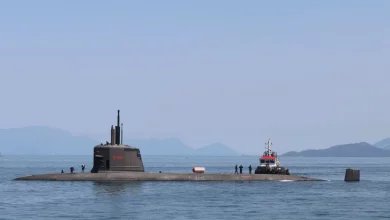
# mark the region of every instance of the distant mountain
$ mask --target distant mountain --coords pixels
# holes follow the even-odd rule
[[[390,157],[390,150],[382,149],[369,144],[365,142],[361,142],[359,143],[347,144],[341,145],[337,145],[326,149],[314,150],[305,150],[300,152],[292,151],[286,153],[281,156],[307,157]]]
[[[45,154],[62,155],[66,154],[71,155],[91,155],[93,151],[93,147],[101,143],[100,141],[85,136],[73,135],[69,132],[60,129],[42,126],[30,126],[22,128],[0,129],[0,151],[3,155],[8,154]],[[222,144],[213,144],[202,148],[196,149],[189,147],[180,140],[175,138],[170,138],[166,139],[123,139],[124,143],[132,146],[140,148],[142,154],[145,155],[239,155],[235,151]]]
[[[178,139],[174,138],[167,139],[127,139],[125,142],[132,146],[138,147],[144,155],[196,155],[219,156],[232,156],[239,155],[237,152],[224,145],[220,143],[215,143],[201,148],[195,149],[188,146]]]
[[[98,141],[82,136],[75,136],[68,132],[60,129],[41,126],[29,126],[29,127],[5,129],[0,129],[0,150],[3,155],[8,154],[56,154],[54,155],[63,154],[91,154],[92,152],[91,147],[100,143]]]
[[[374,144],[374,146],[379,147],[377,148],[390,149],[390,138],[385,138],[387,139],[384,139]]]
[[[213,144],[200,148],[196,149],[196,150],[195,154],[200,155],[210,155],[226,156],[238,156],[239,154],[239,153],[220,143],[213,143]]]
[[[170,138],[166,139],[124,139],[124,144],[127,144],[140,149],[142,154],[145,155],[190,155],[194,153],[195,151],[194,149],[184,144],[181,140],[173,138]]]

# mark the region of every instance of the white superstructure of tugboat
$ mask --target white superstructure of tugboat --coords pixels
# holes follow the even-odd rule
[[[263,155],[259,158],[260,166],[256,167],[255,174],[281,174],[288,175],[290,174],[288,169],[280,166],[280,163],[276,152],[272,151],[271,148],[272,143],[270,139],[269,138],[266,144],[266,151],[264,151]]]

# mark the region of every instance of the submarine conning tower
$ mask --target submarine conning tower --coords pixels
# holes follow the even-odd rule
[[[114,127],[112,124],[111,129],[111,143],[102,144],[94,147],[93,162],[93,167],[91,171],[92,173],[103,172],[124,172],[128,171],[133,172],[144,172],[144,168],[142,159],[140,151],[138,148],[127,145],[123,145],[123,131],[120,125],[120,110],[118,110],[117,121],[117,125]],[[122,128],[123,129],[123,123]]]

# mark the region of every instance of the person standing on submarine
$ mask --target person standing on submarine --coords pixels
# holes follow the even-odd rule
[[[252,168],[250,164],[248,168],[249,168],[249,174],[251,174],[252,170]]]
[[[235,168],[235,174],[238,174],[238,167],[236,163]]]
[[[242,174],[242,172],[243,166],[241,164],[239,168],[240,170],[240,174]]]

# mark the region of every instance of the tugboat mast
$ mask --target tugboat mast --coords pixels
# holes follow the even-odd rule
[[[272,154],[271,147],[272,143],[270,139],[270,137],[267,142],[268,143],[264,143],[268,146],[266,146],[267,152],[266,150],[266,155],[269,156]]]

